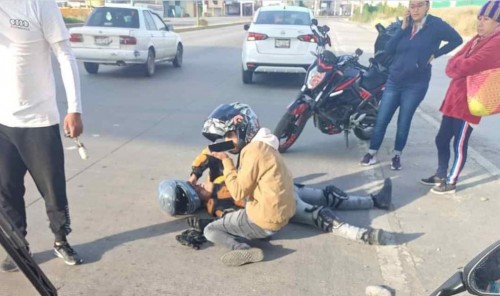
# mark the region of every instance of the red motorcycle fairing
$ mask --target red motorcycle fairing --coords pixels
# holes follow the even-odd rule
[[[358,70],[354,68],[346,68],[341,75],[342,79],[334,89],[334,91],[338,91],[343,90],[347,88],[356,82],[356,81],[361,79],[362,75],[361,71]]]
[[[294,101],[288,105],[287,110],[288,113],[297,116],[305,113],[310,110],[310,106],[308,102],[306,100],[305,96],[300,96]]]
[[[360,97],[364,100],[366,100],[372,97],[372,94],[368,91],[361,87],[360,88],[360,93],[359,91]]]

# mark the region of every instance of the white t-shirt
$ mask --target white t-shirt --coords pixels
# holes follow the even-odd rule
[[[55,0],[0,0],[0,124],[12,127],[45,127],[59,123],[59,113],[57,107],[55,85],[51,61],[51,47],[62,41],[67,42],[69,35]],[[79,85],[68,87],[68,80],[63,78],[68,100],[68,113],[81,113],[80,91]],[[71,51],[69,55],[59,54],[58,59],[61,65],[65,64],[71,68],[71,63],[76,64],[71,58]],[[78,71],[75,75],[69,76],[79,84]],[[66,63],[63,59],[69,60]]]

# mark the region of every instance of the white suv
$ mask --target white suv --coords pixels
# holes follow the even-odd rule
[[[258,9],[251,24],[243,26],[248,33],[243,44],[242,55],[242,79],[245,84],[252,83],[252,78],[254,73],[306,73],[307,69],[313,62],[315,58],[312,52],[316,52],[316,45],[314,37],[310,27],[313,15],[311,10],[303,7],[287,6],[266,6]]]

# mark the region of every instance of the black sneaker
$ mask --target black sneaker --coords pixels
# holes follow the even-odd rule
[[[431,191],[432,193],[441,195],[448,194],[452,194],[456,192],[456,186],[455,184],[451,184],[444,182],[439,185],[432,188]]]
[[[82,263],[83,261],[78,255],[76,251],[71,247],[67,241],[62,241],[64,242],[56,242],[54,245],[54,253],[57,257],[62,258],[67,265],[77,265]]]
[[[391,163],[391,169],[394,170],[402,170],[401,159],[399,155],[396,155],[392,158]]]
[[[248,249],[233,250],[223,255],[220,259],[224,265],[229,266],[240,266],[249,263],[259,262],[264,259],[264,255],[262,250],[258,248],[251,248]]]
[[[445,178],[442,178],[435,175],[434,175],[430,177],[425,179],[421,179],[420,182],[421,184],[429,186],[437,186],[446,181]]]
[[[389,209],[391,204],[392,196],[392,182],[390,178],[386,178],[384,181],[384,185],[382,189],[376,194],[372,194],[371,196],[373,200],[374,204],[374,206],[380,209]]]
[[[13,272],[18,271],[18,267],[17,265],[12,258],[8,255],[7,256],[2,262],[0,265],[0,270],[3,272]]]
[[[360,165],[367,166],[369,166],[377,163],[377,161],[376,156],[369,153],[366,153],[360,162]]]

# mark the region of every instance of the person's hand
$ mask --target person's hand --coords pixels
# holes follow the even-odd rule
[[[404,30],[409,26],[409,22],[411,17],[410,12],[411,11],[407,10],[403,18],[402,25],[401,27],[403,31]]]
[[[211,156],[212,156],[218,159],[223,160],[229,158],[228,154],[224,152],[211,152]]]
[[[434,55],[431,55],[430,60],[429,58],[428,64],[432,64],[431,63],[434,59],[435,58]]]
[[[81,114],[79,113],[68,113],[65,118],[64,121],[64,131],[65,135],[71,138],[75,138],[81,135],[83,131],[83,124],[81,118]]]
[[[188,184],[189,183],[194,186],[198,185],[197,184],[198,179],[194,173],[192,174],[191,174],[188,180]]]

